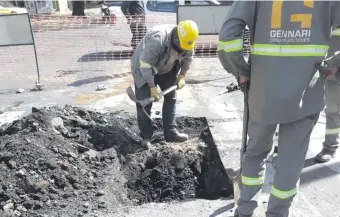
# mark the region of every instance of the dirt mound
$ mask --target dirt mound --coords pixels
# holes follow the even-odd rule
[[[182,117],[178,119],[179,130],[185,130],[189,135],[190,140],[183,144],[168,144],[162,141],[162,125],[160,120],[156,120],[154,126],[156,133],[156,140],[151,150],[141,149],[136,122],[134,115],[121,112],[111,113],[102,113],[89,111],[79,108],[66,106],[63,108],[55,107],[40,109],[32,108],[32,113],[22,119],[15,121],[0,132],[0,205],[1,209],[0,216],[10,215],[19,216],[81,216],[87,213],[93,213],[97,210],[127,204],[140,204],[148,202],[160,202],[193,198],[207,198],[211,199],[229,196],[232,190],[230,183],[218,156],[204,118]]]

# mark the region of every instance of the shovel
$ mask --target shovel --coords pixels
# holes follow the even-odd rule
[[[154,102],[154,98],[152,97],[142,100],[137,100],[136,96],[132,88],[132,86],[129,86],[126,90],[126,92],[130,99],[137,104],[141,105],[143,111],[147,117],[151,120],[152,120],[151,118],[145,110],[144,107]],[[159,93],[159,96],[162,97],[167,94],[177,89],[177,85],[175,85]]]

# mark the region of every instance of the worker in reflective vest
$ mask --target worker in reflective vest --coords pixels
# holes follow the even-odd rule
[[[326,106],[325,110],[326,116],[326,121],[325,140],[323,144],[323,150],[314,158],[318,162],[327,162],[331,160],[331,159],[335,157],[335,153],[339,145],[338,138],[339,140],[340,122],[340,84],[334,76],[330,76],[326,79],[325,86],[325,94]],[[331,39],[330,48],[327,56],[332,56],[336,51],[340,51],[340,26],[333,29],[331,35]]]
[[[263,181],[263,165],[265,159],[272,148],[273,138],[277,125],[279,125],[279,134],[277,168],[265,217],[286,217],[289,213],[289,208],[296,193],[296,186],[302,170],[309,144],[311,133],[324,106],[324,74],[336,74],[339,66],[339,58],[331,58],[322,70],[318,71],[316,66],[321,66],[328,51],[330,40],[330,28],[335,24],[340,24],[340,2],[320,1],[307,0],[303,1],[279,1],[234,1],[221,28],[219,36],[218,56],[224,68],[236,77],[241,87],[248,83],[250,84],[249,89],[243,90],[248,92],[249,116],[248,125],[248,133],[249,139],[242,160],[242,188],[236,209],[235,216],[252,216],[257,204],[255,197],[262,187]],[[251,35],[251,55],[247,63],[244,59],[242,53],[243,42],[242,33],[247,25]]]

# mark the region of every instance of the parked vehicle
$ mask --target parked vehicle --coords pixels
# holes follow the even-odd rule
[[[218,5],[222,4],[218,1],[216,0],[193,0],[189,1],[183,0],[176,1],[166,0],[150,0],[146,1],[146,7],[149,11],[166,12],[172,13],[176,13],[177,9],[177,5]]]
[[[27,9],[25,8],[23,8],[17,7],[13,5],[8,1],[0,1],[0,15],[3,14],[15,14],[28,13]]]
[[[200,5],[208,5],[212,4],[219,5],[222,4],[216,0],[199,0],[189,1],[181,0],[177,1],[171,0],[143,0],[147,14],[151,12],[161,12],[176,13],[176,9],[177,5],[195,4]],[[123,1],[99,1],[97,5],[101,4],[102,6],[102,16],[103,18],[108,17],[113,14],[115,14],[117,18],[118,17],[124,16],[120,8]]]

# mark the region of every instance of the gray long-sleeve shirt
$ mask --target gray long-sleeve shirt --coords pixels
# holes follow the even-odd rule
[[[170,55],[174,55],[172,51],[171,39],[171,35],[176,25],[168,24],[164,24],[155,26],[145,35],[142,41],[138,45],[131,59],[131,69],[134,80],[138,88],[142,86],[146,83],[152,83],[156,74],[159,74],[160,69],[162,74],[166,73],[164,67],[165,64],[170,64],[169,61],[173,61],[178,60],[180,64],[180,73],[185,74],[189,69],[192,62],[193,58],[194,51],[184,51],[178,54],[176,54],[176,58],[170,58]]]

